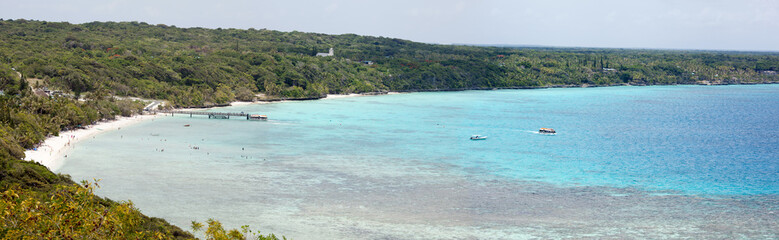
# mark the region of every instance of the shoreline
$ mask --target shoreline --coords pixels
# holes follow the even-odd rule
[[[139,114],[129,117],[118,117],[114,120],[100,121],[95,124],[89,125],[84,128],[59,132],[59,136],[50,136],[40,143],[37,148],[27,149],[24,152],[25,156],[23,160],[36,162],[48,168],[53,172],[57,170],[62,166],[67,155],[73,148],[77,144],[83,140],[88,139],[102,133],[119,130],[123,127],[127,127],[135,124],[154,119],[161,116],[156,114]],[[249,102],[243,101],[230,102],[227,106],[216,106],[201,108],[180,108],[177,110],[187,111],[204,110],[222,107],[233,106],[243,106],[257,104],[267,104],[272,102],[262,101]],[[326,97],[315,100],[326,99],[334,99],[356,97],[378,95],[374,93],[353,93],[351,94],[328,94]],[[290,102],[294,100],[283,100],[275,102]],[[388,92],[387,94],[399,94],[399,92]]]
[[[119,130],[123,127],[127,127],[139,123],[151,120],[164,115],[150,114],[143,112],[147,114],[137,114],[130,117],[125,117],[119,116],[113,120],[105,120],[89,125],[84,128],[65,131],[61,131],[58,136],[50,136],[40,143],[38,147],[31,149],[24,149],[25,156],[23,160],[27,161],[36,162],[48,168],[53,172],[59,169],[65,163],[64,159],[74,146],[83,140],[88,139],[102,133]],[[177,110],[188,111],[204,110],[222,107],[233,106],[242,106],[254,104],[266,104],[270,102],[252,102],[234,101],[225,106],[215,106],[200,108],[177,108]]]
[[[356,97],[365,96],[365,94],[355,93],[352,93],[348,94],[328,94],[323,98],[321,99],[334,99],[347,98]]]
[[[24,160],[29,161],[37,162],[53,171],[59,169],[64,163],[64,159],[68,152],[72,150],[73,146],[82,140],[102,133],[121,129],[121,127],[125,127],[145,121],[151,120],[160,116],[155,114],[140,114],[129,117],[118,117],[114,120],[101,121],[96,124],[86,126],[84,129],[78,129],[60,132],[59,136],[53,136],[49,137],[40,143],[39,147],[25,150],[25,156]],[[605,85],[559,85],[532,87],[513,87],[454,89],[407,90],[403,91],[358,93],[342,94],[328,94],[324,97],[312,99],[289,99],[265,101],[260,100],[251,102],[241,101],[232,102],[221,106],[178,108],[178,110],[188,111],[213,109],[216,108],[234,106],[243,106],[257,104],[267,104],[275,102],[279,103],[306,100],[314,100],[337,99],[381,95],[386,95],[425,92],[467,91],[472,90],[481,91],[515,89],[537,89],[560,88],[580,88],[603,87],[636,86],[663,86],[686,85],[708,86],[741,85],[779,84],[779,82],[764,82],[762,83],[709,84],[685,84],[663,85],[631,85],[627,84]]]
[[[358,97],[369,96],[384,95],[388,95],[401,94],[401,92],[392,91],[390,92],[376,92],[360,93],[340,94],[328,94],[323,98],[320,99],[336,99],[347,98]]]
[[[25,160],[39,163],[54,172],[64,164],[64,159],[73,147],[81,141],[102,133],[113,131],[142,122],[154,119],[158,117],[157,115],[135,115],[130,117],[118,117],[115,120],[101,121],[95,124],[89,125],[82,129],[69,130],[60,132],[58,136],[52,136],[47,138],[36,148],[25,150]]]
[[[727,82],[715,82],[701,81],[703,82],[689,83],[667,84],[630,84],[626,83],[604,84],[560,84],[556,85],[534,86],[504,87],[485,87],[463,88],[439,89],[420,89],[398,90],[393,93],[407,93],[430,92],[447,92],[470,91],[480,91],[503,90],[523,90],[563,88],[593,88],[616,87],[621,87],[636,86],[640,87],[659,86],[720,86],[743,85],[759,85],[764,84],[768,85],[775,84],[779,84],[779,81],[751,82],[735,82],[731,83]]]
[[[341,94],[329,94],[319,97],[291,98],[282,98],[260,99],[253,102],[233,102],[229,104],[201,107],[204,108],[223,107],[256,104],[261,104],[277,102],[306,101],[314,100],[333,99],[367,96],[400,94],[409,93],[438,92],[480,91],[503,90],[522,90],[566,88],[602,88],[606,87],[651,86],[717,86],[744,85],[779,84],[779,81],[749,82],[721,82],[700,81],[693,83],[663,84],[631,84],[625,83],[603,84],[562,84],[539,86],[496,87],[483,87],[461,88],[427,89],[413,89],[397,90],[386,92],[372,92]]]

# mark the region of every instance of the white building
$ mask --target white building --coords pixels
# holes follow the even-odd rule
[[[328,53],[317,53],[316,56],[326,57],[330,56],[334,56],[334,52],[333,48],[330,48]]]

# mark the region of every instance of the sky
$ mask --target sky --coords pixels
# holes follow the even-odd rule
[[[603,0],[599,1],[581,0],[514,1],[504,0],[473,0],[469,1],[449,0],[404,0],[382,1],[360,0],[331,0],[309,1],[291,0],[277,1],[255,0],[218,1],[194,0],[183,1],[161,0],[82,0],[54,1],[32,0],[0,0],[0,18],[57,21],[80,23],[96,21],[133,21],[189,27],[254,29],[264,29],[339,34],[349,33],[405,39],[420,42],[446,44],[497,44],[578,47],[677,49],[764,51],[779,51],[779,0]]]

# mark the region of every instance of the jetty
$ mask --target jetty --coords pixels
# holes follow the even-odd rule
[[[193,111],[171,110],[160,110],[152,112],[156,113],[171,114],[171,116],[178,114],[189,115],[191,118],[195,115],[203,115],[208,116],[209,119],[213,118],[214,119],[230,119],[230,117],[244,117],[248,120],[267,120],[267,116],[265,115],[251,114],[242,112],[238,113],[232,112],[213,112]]]

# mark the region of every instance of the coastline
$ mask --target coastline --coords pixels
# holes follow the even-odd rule
[[[353,97],[366,96],[363,94],[356,93],[353,93],[349,94],[328,94],[323,98],[321,99],[331,99],[348,98]]]
[[[69,130],[60,132],[58,136],[51,136],[44,140],[37,148],[24,150],[25,156],[24,160],[37,162],[48,168],[52,171],[55,171],[63,165],[65,157],[70,150],[83,139],[87,139],[101,133],[117,130],[135,124],[157,118],[157,115],[135,115],[130,117],[118,117],[115,120],[103,121],[88,126],[82,129]]]
[[[478,91],[501,90],[539,89],[566,88],[595,88],[610,87],[633,86],[718,86],[743,85],[779,84],[779,81],[748,82],[719,82],[699,81],[701,82],[689,83],[667,84],[630,84],[626,83],[606,84],[561,84],[538,86],[528,86],[506,87],[483,87],[461,88],[437,89],[417,89],[399,90],[389,93],[405,93],[428,92],[445,92],[468,91]],[[368,94],[372,96],[376,94]]]
[[[95,124],[89,125],[84,128],[59,132],[59,136],[51,136],[47,138],[36,148],[24,150],[25,158],[22,160],[36,162],[48,168],[53,172],[59,169],[64,163],[64,159],[73,147],[81,141],[102,133],[113,131],[139,123],[151,120],[164,115],[160,115],[154,114],[137,114],[130,117],[125,117],[119,116],[113,120],[108,120],[100,121]],[[228,104],[227,106],[241,106],[253,104],[266,104],[269,102],[248,102],[236,101]],[[176,110],[191,111],[216,108],[225,106],[213,106],[202,108],[180,108]]]
[[[378,92],[360,93],[340,94],[328,94],[323,98],[321,99],[334,99],[347,98],[356,97],[369,96],[382,95],[386,95],[401,94],[401,92],[397,92],[391,91],[393,92]]]
[[[105,121],[101,121],[96,124],[90,125],[83,129],[79,129],[60,132],[59,136],[53,136],[46,139],[35,149],[26,149],[24,160],[37,162],[54,171],[60,168],[64,163],[63,159],[72,148],[76,144],[80,141],[104,132],[117,130],[138,123],[160,117],[154,113],[149,115],[135,115],[131,117],[118,117],[114,120]],[[289,99],[265,101],[261,100],[252,102],[240,101],[231,102],[225,106],[213,106],[200,108],[196,107],[192,108],[180,108],[177,110],[190,111],[208,109],[231,106],[242,106],[256,104],[267,104],[273,102],[287,102],[305,100],[315,100],[336,99],[380,95],[386,95],[422,92],[485,90],[524,89],[529,89],[595,87],[638,86],[648,86],[646,85],[631,85],[627,84],[605,85],[557,85],[533,87],[509,87],[487,88],[451,89],[444,89],[412,90],[385,92],[354,93],[348,94],[328,94],[324,97],[311,99]],[[761,83],[710,84],[677,84],[680,85],[701,85],[705,86],[730,85],[779,84],[779,82],[763,82]],[[663,86],[661,85],[650,85],[653,86]]]
[[[114,120],[100,121],[95,124],[89,125],[84,128],[59,132],[59,136],[52,136],[45,139],[37,148],[24,150],[25,157],[23,160],[37,162],[53,171],[58,170],[64,163],[64,159],[73,147],[81,141],[102,133],[113,131],[139,123],[157,118],[165,115],[149,114],[137,114],[130,117],[125,117],[119,116]],[[247,102],[238,101],[229,103],[228,106],[240,106],[254,104],[265,104],[269,102]],[[206,109],[210,109],[224,106],[215,106],[203,108],[183,108],[177,109],[184,111],[193,111]]]
[[[386,95],[410,93],[429,92],[446,92],[469,91],[511,90],[532,89],[576,88],[595,88],[612,87],[635,86],[717,86],[742,85],[779,84],[779,81],[745,82],[700,81],[692,83],[662,84],[632,84],[626,83],[604,84],[558,84],[539,86],[492,87],[449,88],[439,89],[411,89],[397,90],[386,92],[372,92],[341,94],[328,94],[318,97],[290,98],[274,98],[260,99],[253,102],[233,102],[229,104],[221,105],[198,107],[194,107],[196,109],[245,105],[254,104],[260,104],[276,102],[302,101],[345,98],[378,95]]]

